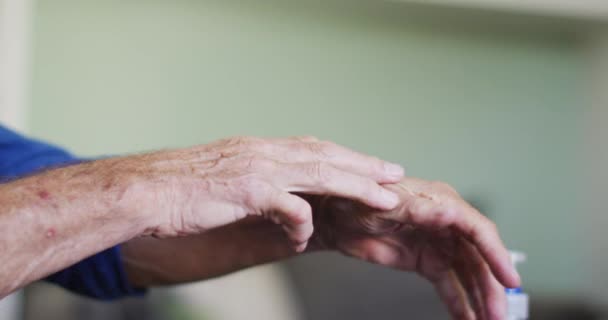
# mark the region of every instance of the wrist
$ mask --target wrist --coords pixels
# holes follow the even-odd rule
[[[157,229],[160,224],[158,212],[158,203],[154,198],[153,185],[150,181],[150,175],[146,173],[144,162],[132,157],[125,157],[102,160],[101,168],[107,168],[111,170],[108,175],[100,179],[102,190],[113,205],[111,210],[115,212],[117,216],[125,220],[132,228],[133,236],[140,236],[148,234],[154,234],[153,230]]]
[[[127,217],[134,229],[135,236],[152,235],[158,228],[160,224],[155,217],[154,212],[150,206],[151,202],[147,193],[149,189],[143,182],[132,179],[126,179],[124,187],[124,191],[118,191],[117,200],[117,210],[122,217]]]

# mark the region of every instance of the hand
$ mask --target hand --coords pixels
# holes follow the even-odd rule
[[[316,240],[320,246],[338,250],[347,255],[374,263],[406,271],[414,271],[432,282],[454,319],[505,319],[506,299],[503,286],[514,287],[519,285],[519,276],[511,264],[509,254],[500,239],[495,225],[462,199],[454,189],[443,183],[407,178],[398,184],[385,186],[390,190],[400,195],[401,203],[396,209],[382,212],[354,202],[335,198],[318,199],[315,204],[315,223],[317,230]]]
[[[312,138],[266,139],[242,137],[224,140],[207,145],[181,150],[160,152],[148,155],[139,156],[135,170],[138,177],[143,177],[142,188],[135,188],[136,210],[146,211],[153,220],[152,226],[146,233],[159,237],[196,234],[243,219],[248,216],[261,216],[283,226],[297,251],[303,251],[313,231],[312,210],[308,202],[291,192],[321,195],[332,195],[355,200],[377,209],[390,210],[398,204],[398,197],[378,184],[399,182],[403,175],[403,168],[337,145]]]

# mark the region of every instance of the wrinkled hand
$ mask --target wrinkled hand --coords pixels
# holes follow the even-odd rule
[[[312,210],[308,202],[291,193],[330,195],[356,200],[374,208],[388,210],[398,205],[398,197],[378,184],[397,182],[403,177],[403,168],[329,142],[321,141],[311,137],[279,139],[266,139],[246,137],[238,137],[187,149],[159,152],[137,157],[135,173],[145,178],[141,188],[136,188],[136,210],[148,212],[155,221],[146,233],[161,237],[196,234],[243,219],[248,216],[262,216],[283,226],[297,251],[304,250],[313,231]]]
[[[454,189],[443,183],[423,181],[418,179],[406,178],[401,183],[385,186],[400,195],[401,203],[396,209],[382,212],[354,202],[335,198],[319,199],[315,205],[315,223],[318,235],[316,241],[323,247],[338,250],[347,255],[397,269],[417,272],[432,283],[454,319],[505,319],[506,300],[503,286],[514,287],[519,285],[519,277],[510,262],[509,254],[500,239],[495,225],[462,199]]]

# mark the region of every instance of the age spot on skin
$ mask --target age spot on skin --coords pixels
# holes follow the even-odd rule
[[[46,238],[51,239],[49,238],[53,238],[56,234],[56,232],[54,228],[49,228],[46,233]]]
[[[50,194],[49,192],[45,190],[42,190],[37,193],[37,194],[40,199],[46,200],[50,198]]]

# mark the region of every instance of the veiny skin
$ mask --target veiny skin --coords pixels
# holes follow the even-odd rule
[[[217,228],[251,217],[261,217],[282,226],[293,248],[303,252],[313,231],[312,210],[308,202],[290,192],[301,192],[307,194],[328,194],[357,200],[379,209],[392,209],[397,205],[398,197],[378,184],[398,181],[403,175],[403,169],[399,166],[311,137],[279,139],[266,139],[247,137],[236,137],[197,147],[101,160],[51,170],[12,182],[0,185],[0,297],[111,246],[145,235],[162,238],[203,234]]]
[[[503,287],[517,287],[520,281],[519,276],[511,264],[509,254],[499,237],[496,225],[463,200],[453,188],[443,182],[433,182],[412,178],[406,178],[398,184],[385,186],[390,190],[400,195],[400,203],[397,208],[384,212],[344,199],[329,198],[318,201],[319,214],[315,215],[317,230],[322,247],[334,248],[350,256],[401,270],[416,272],[433,283],[438,293],[454,319],[504,319],[506,311],[506,298]]]
[[[97,252],[120,243],[128,279],[136,286],[166,285],[207,279],[248,267],[320,250],[336,250],[353,257],[407,271],[417,272],[434,283],[455,319],[504,319],[504,294],[500,284],[511,287],[519,285],[518,275],[512,267],[495,225],[462,200],[452,188],[442,183],[403,178],[403,170],[398,166],[311,137],[280,139],[237,137],[191,148],[96,161],[52,170],[0,186],[0,289],[0,297]]]
[[[331,250],[359,259],[406,271],[418,273],[433,283],[454,319],[504,319],[504,286],[514,287],[519,285],[519,277],[510,262],[509,257],[493,223],[483,216],[458,196],[454,189],[444,183],[405,178],[398,184],[384,185],[399,195],[399,205],[391,210],[380,211],[354,201],[336,197],[301,195],[312,207],[315,230],[306,253],[297,253],[292,250],[280,226],[259,217],[251,217],[199,235],[180,238],[160,239],[146,237],[134,239],[123,246],[127,274],[132,283],[141,286],[174,284],[212,278],[255,265],[282,260],[300,254]],[[481,246],[486,255],[479,253]]]

